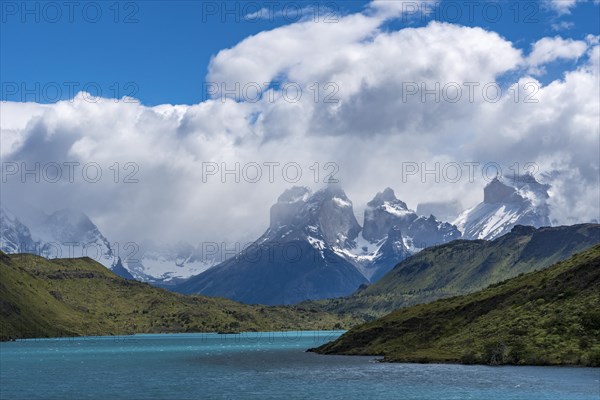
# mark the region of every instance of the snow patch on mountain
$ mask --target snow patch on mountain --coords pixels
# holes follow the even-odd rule
[[[155,243],[151,241],[143,241],[139,246],[138,251],[129,258],[126,263],[128,271],[138,280],[155,284],[168,285],[201,273],[224,260],[224,245],[215,243],[204,246],[193,246],[189,243],[181,242],[174,244]]]
[[[364,276],[371,280],[377,279],[403,259],[431,245],[445,243],[460,237],[460,233],[455,226],[437,220],[434,216],[420,217],[403,202],[396,197],[394,191],[387,187],[384,191],[377,193],[373,199],[368,203],[364,213],[364,225],[356,239],[345,246],[339,246],[336,250],[354,263]]]
[[[0,250],[8,254],[24,252],[34,252],[37,247],[38,247],[31,235],[29,228],[25,225],[12,213],[4,207],[0,206]]]
[[[494,178],[484,189],[484,201],[476,206],[463,212],[453,223],[463,232],[463,239],[482,239],[491,240],[507,233],[516,225],[522,225],[538,227],[551,225],[549,217],[549,208],[547,204],[549,186],[538,182],[531,174],[527,174],[502,181],[499,177]]]
[[[346,200],[342,199],[338,197],[333,197],[332,199],[335,204],[340,207],[352,207],[352,203]]]

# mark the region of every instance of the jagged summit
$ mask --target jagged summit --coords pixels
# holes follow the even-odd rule
[[[500,181],[499,177],[495,177],[492,181],[485,186],[484,191],[484,203],[489,204],[495,204],[505,202],[514,201],[518,199],[512,197],[517,195],[517,189],[514,187],[506,185]]]
[[[528,174],[514,176],[502,182],[497,176],[484,189],[484,201],[478,205],[462,213],[453,223],[463,232],[463,239],[485,239],[490,240],[509,232],[516,225],[526,225],[535,227],[550,226],[549,215],[550,211],[547,202],[549,185],[538,182],[533,175]]]
[[[377,193],[373,199],[367,203],[364,213],[363,237],[367,240],[373,242],[382,240],[393,226],[397,226],[404,231],[417,217],[416,213],[408,209],[406,203],[396,198],[394,191],[388,187],[382,192]]]
[[[305,201],[311,193],[311,191],[308,187],[302,186],[295,186],[291,188],[284,191],[277,199],[277,203],[294,203],[300,201]]]
[[[271,208],[270,215],[270,227],[264,240],[288,240],[292,237],[309,237],[320,241],[325,239],[326,243],[344,245],[348,241],[354,240],[361,228],[354,215],[352,204],[340,185],[331,184],[313,194],[308,188],[300,187],[294,187],[285,191]]]
[[[376,242],[386,238],[390,230],[395,227],[399,228],[405,241],[406,246],[414,251],[431,245],[445,242],[460,237],[460,232],[451,225],[440,221],[434,216],[420,217],[401,200],[397,199],[392,189],[387,188],[382,192],[378,193],[367,205],[364,216],[364,223],[362,235],[365,239],[371,242]]]
[[[406,203],[398,199],[395,194],[394,190],[387,186],[382,192],[378,192],[371,201],[367,203],[367,206],[373,208],[381,206],[387,203],[394,206],[399,209],[408,210]]]
[[[0,207],[0,214],[2,229],[0,233],[2,237],[1,249],[8,253],[24,252],[37,254],[49,258],[67,258],[87,256],[99,262],[108,268],[112,268],[116,265],[117,257],[108,240],[86,214],[79,210],[64,208],[49,214],[34,212],[36,218],[28,220],[27,225],[3,207]]]

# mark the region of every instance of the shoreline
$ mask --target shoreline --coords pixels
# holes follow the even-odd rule
[[[474,363],[465,363],[458,360],[414,360],[407,359],[405,360],[391,360],[380,354],[360,354],[326,353],[320,353],[317,348],[306,349],[306,353],[314,353],[324,357],[331,356],[358,357],[380,357],[372,359],[375,362],[385,364],[409,364],[432,365],[459,365],[467,367],[470,366],[484,366],[496,368],[507,367],[551,367],[574,368],[600,368],[600,366],[593,366],[581,364],[552,364],[548,363],[542,364],[526,364],[508,363],[496,364]]]
[[[242,338],[248,334],[279,333],[339,333],[340,335],[348,331],[346,330],[333,330],[335,329],[313,330],[291,329],[289,330],[264,330],[232,332],[214,331],[188,332],[140,332],[120,334],[121,333],[114,334],[82,335],[76,335],[48,336],[9,338],[1,338],[0,343],[24,341],[63,340],[83,340],[96,338],[111,339],[111,338],[116,339],[120,337],[130,337],[138,335],[200,335],[204,334],[208,335],[231,336]]]
[[[600,366],[590,366],[582,364],[562,363],[558,364],[548,363],[533,364],[511,363],[492,364],[486,363],[466,363],[459,360],[420,359],[410,360],[412,359],[395,360],[391,360],[380,354],[361,354],[327,353],[323,353],[319,351],[319,348],[310,348],[305,351],[323,356],[336,356],[359,357],[381,357],[374,362],[390,364],[399,364],[444,365],[478,366],[501,367],[553,367],[576,368],[600,368]]]

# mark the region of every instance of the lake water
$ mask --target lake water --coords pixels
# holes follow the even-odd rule
[[[141,335],[122,337],[98,337],[27,340],[0,344],[0,399],[15,399],[208,399],[361,399],[448,400],[452,399],[587,400],[600,400],[600,369],[537,367],[498,367],[443,365],[391,364],[374,362],[374,357],[322,356],[304,351],[333,339],[342,333],[338,331],[320,332],[252,333],[237,335],[199,334]]]

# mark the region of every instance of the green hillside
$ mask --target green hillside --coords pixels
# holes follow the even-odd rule
[[[376,283],[348,297],[309,303],[326,310],[343,314],[354,314],[359,318],[370,320],[384,315],[401,307],[430,302],[438,299],[471,293],[520,274],[542,269],[567,258],[600,242],[600,224],[582,224],[581,225],[535,228],[531,227],[517,226],[509,233],[492,241],[477,240],[471,241],[459,240],[426,249],[403,261]]]
[[[115,335],[137,333],[186,332],[299,330],[344,328],[349,326],[351,321],[325,312],[299,307],[268,307],[244,305],[225,299],[180,295],[142,283],[123,279],[89,258],[48,260],[38,256],[21,254],[9,255],[0,252],[0,339],[92,335]]]
[[[600,244],[544,270],[523,275],[474,293],[401,309],[374,321],[355,327],[338,339],[314,350],[326,354],[383,355],[386,361],[401,362],[451,362],[497,364],[572,365],[600,366]]]

